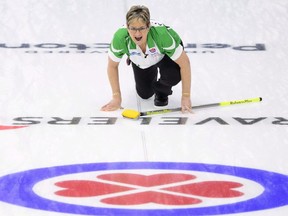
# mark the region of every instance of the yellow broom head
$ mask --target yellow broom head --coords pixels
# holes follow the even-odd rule
[[[126,118],[134,119],[138,119],[140,115],[140,112],[139,112],[135,110],[131,110],[127,109],[128,110],[124,110],[122,113],[122,116]]]

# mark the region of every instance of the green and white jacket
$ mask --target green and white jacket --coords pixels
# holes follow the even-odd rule
[[[139,46],[135,44],[129,35],[126,25],[117,30],[110,45],[110,50],[109,48],[108,54],[111,59],[116,62],[120,62],[124,54],[126,54],[134,64],[143,69],[147,68],[161,61],[165,54],[169,56],[173,61],[179,58],[183,50],[183,48],[180,43],[181,43],[181,39],[177,33],[171,28],[159,23],[155,22],[151,22],[151,25],[147,37],[146,53],[143,53]]]

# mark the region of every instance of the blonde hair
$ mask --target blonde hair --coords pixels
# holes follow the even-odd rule
[[[149,10],[146,6],[140,5],[135,5],[130,8],[126,15],[126,23],[128,27],[132,20],[137,19],[142,19],[146,24],[148,28],[150,24],[150,14]]]

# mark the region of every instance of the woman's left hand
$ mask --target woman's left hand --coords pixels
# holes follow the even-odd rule
[[[182,112],[183,113],[187,112],[192,113],[192,105],[190,97],[182,96],[181,102]]]

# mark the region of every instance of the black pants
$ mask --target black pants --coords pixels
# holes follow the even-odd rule
[[[167,96],[172,94],[172,87],[176,85],[181,81],[180,68],[177,63],[176,63],[166,55],[165,55],[163,59],[158,63],[146,69],[142,69],[137,66],[132,62],[132,64],[136,86],[136,90],[139,96],[144,99],[147,99],[154,95],[154,93],[163,96]],[[159,80],[157,80],[158,70],[159,69],[160,76]]]

